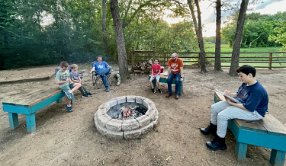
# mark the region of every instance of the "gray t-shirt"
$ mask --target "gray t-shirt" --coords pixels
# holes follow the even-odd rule
[[[70,76],[70,74],[68,70],[64,71],[60,70],[56,73],[56,78],[55,76],[56,81],[66,81]],[[69,89],[69,83],[67,83],[69,82],[65,83],[61,85],[59,85],[59,89],[60,88],[64,90]]]

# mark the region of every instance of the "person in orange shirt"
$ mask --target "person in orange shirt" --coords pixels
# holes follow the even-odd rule
[[[183,78],[183,66],[184,66],[183,62],[179,57],[177,53],[173,53],[168,61],[167,65],[168,67],[168,77],[167,81],[168,85],[168,95],[165,97],[170,98],[168,97],[172,96],[172,82],[174,78],[175,80],[175,85],[176,83],[175,90],[175,99],[179,99],[179,86],[181,79],[182,76]]]

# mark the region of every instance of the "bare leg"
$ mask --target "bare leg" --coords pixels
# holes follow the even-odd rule
[[[154,80],[150,79],[151,88],[154,89],[154,86],[153,81]]]
[[[71,93],[72,93],[77,90],[81,87],[81,84],[79,83],[74,83],[74,87],[71,89]]]
[[[72,100],[71,100],[66,97],[66,105],[70,106],[72,104]]]
[[[160,82],[158,81],[156,81],[157,85],[156,85],[159,90],[160,88]]]

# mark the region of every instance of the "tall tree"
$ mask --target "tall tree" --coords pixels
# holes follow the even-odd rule
[[[269,37],[270,39],[271,40],[281,44],[285,47],[283,48],[286,48],[286,22],[284,21],[282,22],[276,26],[276,28],[274,30],[274,34]]]
[[[239,63],[240,47],[242,39],[244,23],[245,21],[247,8],[249,1],[250,0],[242,0],[240,7],[239,14],[238,18],[237,23],[234,40],[233,44],[233,48],[231,61],[231,65],[229,71],[229,75],[234,76],[238,75],[237,74],[236,71],[237,67],[238,69]]]
[[[202,32],[201,17],[201,13],[199,4],[198,0],[188,0],[188,4],[191,11],[191,13],[193,21],[196,34],[199,47],[200,51],[199,56],[199,64],[201,68],[201,72],[204,73],[206,73],[207,72],[206,67],[206,61],[205,57],[206,55],[204,47],[204,42]],[[195,4],[197,11],[197,17],[196,19],[194,5]]]
[[[107,6],[107,0],[102,0],[102,28],[103,38],[103,42],[105,54],[109,54],[108,43],[107,35],[106,26],[106,22]]]
[[[221,0],[217,0],[216,3],[216,35],[215,52],[215,61],[214,70],[219,71],[223,70],[221,68],[221,60],[220,56],[221,52],[221,9],[222,3],[221,5]]]
[[[121,24],[119,11],[118,0],[110,0],[110,7],[112,15],[115,28],[116,39],[118,55],[119,73],[120,73],[122,80],[122,82],[125,82],[127,80],[128,74],[127,56],[126,52],[124,36],[122,28],[122,24]]]

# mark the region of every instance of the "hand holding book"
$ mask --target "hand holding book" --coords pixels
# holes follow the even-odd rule
[[[228,95],[224,95],[225,98],[230,100],[231,101],[235,103],[240,103],[240,101],[235,98]]]
[[[230,91],[225,90],[224,92],[220,91],[216,89],[215,91],[220,94],[222,95],[227,99],[235,103],[240,103],[240,101],[235,98],[229,95],[231,94]]]

